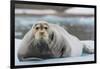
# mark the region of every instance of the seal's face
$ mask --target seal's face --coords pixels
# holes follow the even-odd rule
[[[49,38],[49,27],[47,23],[45,22],[40,22],[36,24],[35,23],[34,29],[33,27],[35,34],[36,35],[34,35],[36,40],[48,40]]]

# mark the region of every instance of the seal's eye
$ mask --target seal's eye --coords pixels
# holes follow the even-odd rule
[[[38,28],[40,27],[36,27],[36,30],[40,29]]]
[[[47,30],[49,28],[47,27],[43,27]]]

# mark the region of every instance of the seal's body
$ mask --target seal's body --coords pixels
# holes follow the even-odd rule
[[[24,37],[21,43],[18,53],[18,57],[20,61],[29,60],[38,60],[52,58],[67,57],[74,56],[78,56],[82,55],[83,50],[84,50],[88,53],[93,53],[94,51],[95,50],[90,50],[88,47],[83,45],[78,38],[70,34],[63,28],[58,25],[54,24],[49,24],[48,22],[44,21],[38,21],[37,23],[33,25],[33,26],[30,30]]]

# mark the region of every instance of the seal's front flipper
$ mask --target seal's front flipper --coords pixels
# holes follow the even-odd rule
[[[20,61],[42,61],[44,59],[38,58],[33,57],[31,58],[22,58],[18,60]]]
[[[94,52],[94,44],[85,44],[84,42],[83,47],[83,51],[84,53],[93,54]]]

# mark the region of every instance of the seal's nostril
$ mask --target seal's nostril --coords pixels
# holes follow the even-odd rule
[[[45,34],[43,33],[45,32],[40,32],[41,35]]]

